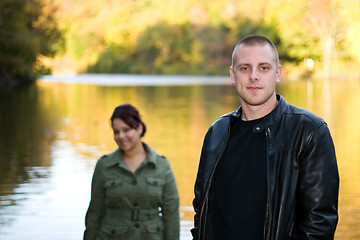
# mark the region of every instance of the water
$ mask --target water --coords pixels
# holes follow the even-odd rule
[[[192,226],[193,212],[191,205],[194,184],[203,137],[208,127],[217,117],[238,107],[238,99],[232,85],[226,83],[226,77],[209,78],[210,85],[203,85],[207,77],[131,76],[134,86],[121,86],[120,78],[101,75],[101,79],[106,79],[106,85],[97,85],[100,78],[97,74],[78,77],[67,77],[49,78],[28,89],[23,89],[12,92],[1,92],[0,101],[0,240],[35,239],[81,239],[84,228],[84,218],[90,197],[90,187],[93,170],[97,159],[104,154],[114,150],[116,146],[113,140],[109,119],[114,107],[123,103],[131,103],[139,109],[148,128],[148,132],[143,140],[159,152],[169,158],[177,181],[181,200],[181,239],[191,239],[189,231]],[[360,218],[360,158],[360,107],[360,87],[358,82],[341,82],[326,84],[319,82],[300,82],[296,83],[281,83],[278,87],[278,91],[289,102],[312,111],[327,121],[335,143],[341,180],[340,191],[340,219],[335,239],[360,239],[360,230],[357,223]],[[166,77],[172,84],[161,85]],[[112,87],[109,79],[117,82]],[[91,78],[86,84],[86,76]]]

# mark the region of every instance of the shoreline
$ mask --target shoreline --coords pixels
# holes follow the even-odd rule
[[[113,86],[168,86],[191,85],[231,85],[231,81],[229,76],[207,76],[185,75],[156,75],[134,74],[75,74],[71,75],[46,75],[39,78],[38,80],[42,82],[65,83],[85,84],[90,85]]]

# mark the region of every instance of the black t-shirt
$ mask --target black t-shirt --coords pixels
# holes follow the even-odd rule
[[[224,152],[216,168],[213,180],[213,184],[215,196],[214,217],[214,236],[216,240],[234,240],[238,239],[245,240],[255,240],[264,238],[264,225],[265,221],[267,196],[266,151],[266,137],[264,131],[257,133],[253,133],[253,127],[263,118],[251,121],[243,121],[239,119],[232,123],[228,143]]]

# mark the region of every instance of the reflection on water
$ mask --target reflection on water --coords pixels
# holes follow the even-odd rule
[[[190,239],[189,229],[192,225],[193,214],[191,204],[193,196],[193,188],[202,141],[207,128],[217,117],[238,107],[238,99],[231,85],[154,86],[104,86],[38,82],[36,86],[10,93],[1,93],[0,100],[0,238],[5,240],[18,239],[56,239],[81,239],[84,228],[84,217],[90,197],[90,183],[96,161],[101,155],[114,150],[117,146],[113,141],[109,118],[115,106],[124,103],[131,103],[139,109],[148,128],[144,141],[169,158],[176,177],[181,199],[181,239]],[[309,109],[324,118],[328,123],[334,139],[338,158],[341,181],[340,198],[340,220],[335,239],[360,239],[360,231],[357,226],[360,218],[360,151],[360,127],[357,123],[360,119],[360,88],[358,83],[330,83],[328,95],[322,82],[280,83],[278,90],[288,102]]]

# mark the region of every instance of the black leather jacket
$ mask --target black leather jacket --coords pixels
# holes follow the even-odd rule
[[[337,207],[338,201],[339,178],[335,152],[333,142],[328,127],[324,121],[309,111],[290,105],[281,96],[277,95],[278,103],[275,109],[252,130],[256,133],[265,131],[267,144],[267,173],[268,191],[267,210],[264,231],[264,239],[274,239],[278,240],[289,239],[333,239],[338,219]],[[224,115],[212,124],[207,133],[204,140],[195,187],[195,196],[193,203],[195,212],[194,227],[191,231],[194,239],[212,239],[209,233],[212,228],[212,199],[211,182],[218,162],[226,146],[230,131],[231,123],[235,118],[239,118],[241,114],[241,106],[238,110]]]

